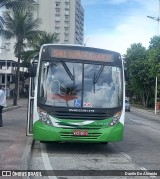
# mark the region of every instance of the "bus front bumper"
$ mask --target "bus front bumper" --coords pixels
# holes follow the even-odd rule
[[[86,129],[74,129],[60,128],[46,125],[40,121],[38,121],[34,124],[33,129],[33,136],[34,140],[44,141],[48,141],[67,142],[90,142],[94,143],[103,142],[112,142],[121,141],[123,138],[123,134],[124,128],[123,124],[119,123],[116,125],[111,127],[109,126],[105,128],[97,129],[87,129],[87,132],[88,134],[84,136],[75,135],[74,132],[77,131],[86,131]]]

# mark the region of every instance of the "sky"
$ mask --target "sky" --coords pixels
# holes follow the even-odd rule
[[[81,0],[81,2],[85,12],[84,17],[84,43],[88,46],[105,49],[116,51],[121,53],[122,55],[126,53],[127,48],[130,48],[130,45],[134,43],[142,43],[143,46],[147,48],[152,37],[159,34],[159,27],[157,21],[149,18],[146,16],[150,16],[158,18],[159,16],[159,0]]]

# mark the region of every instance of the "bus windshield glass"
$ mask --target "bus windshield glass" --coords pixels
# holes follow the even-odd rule
[[[60,60],[57,59],[52,61],[41,61],[41,69],[39,75],[38,100],[41,104],[46,105],[57,107],[76,108],[116,108],[122,105],[122,70],[120,67],[116,66],[107,65],[107,63],[88,63],[85,61],[82,62],[77,60],[78,61]]]

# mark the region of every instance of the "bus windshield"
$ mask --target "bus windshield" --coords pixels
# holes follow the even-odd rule
[[[38,101],[44,105],[47,105],[57,107],[83,108],[114,108],[118,107],[122,105],[122,71],[120,67],[107,65],[107,63],[100,63],[94,62],[90,63],[78,61],[60,60],[57,59],[52,61],[42,61],[40,67],[39,79],[38,96]]]

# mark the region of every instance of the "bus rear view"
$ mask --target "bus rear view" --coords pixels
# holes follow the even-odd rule
[[[81,46],[59,45],[46,44],[42,46],[39,57],[36,80],[35,83],[34,110],[33,115],[33,136],[35,140],[46,141],[71,142],[106,142],[121,141],[123,137],[124,121],[124,74],[123,63],[119,53],[111,51]]]

